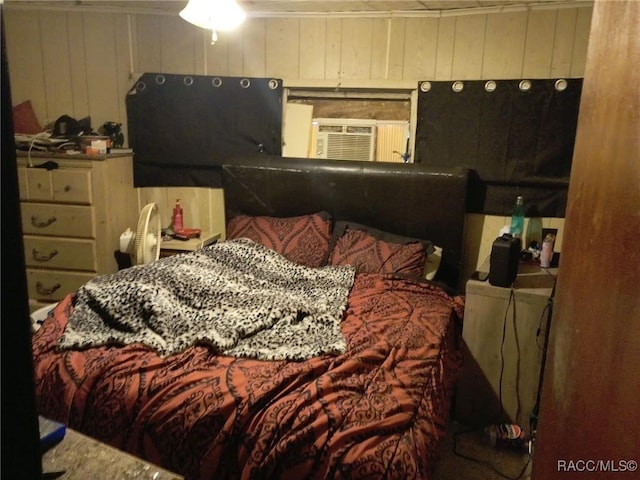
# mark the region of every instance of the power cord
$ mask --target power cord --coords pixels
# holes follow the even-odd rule
[[[508,480],[521,480],[530,476],[523,477],[532,459],[531,450],[527,453],[527,460],[518,475],[513,477],[501,471],[492,462],[458,452],[458,436],[483,430],[480,428],[473,428],[453,433],[453,453],[460,458],[490,467],[499,476]],[[506,332],[508,313],[513,302],[513,317],[515,326],[516,311],[515,290],[512,283],[510,290],[508,302],[504,313],[502,334],[500,350],[501,365],[499,383],[499,398],[501,413],[502,417],[505,413],[503,399],[502,388],[505,364],[504,351],[503,351],[506,338]],[[546,342],[548,339],[548,332],[552,313],[553,301],[556,287],[555,276],[552,292],[544,309],[541,315],[536,333],[536,344],[546,355]],[[547,319],[545,341],[545,346],[539,346],[538,339],[542,331],[542,326],[545,315]],[[534,410],[538,410],[540,393],[538,392],[538,400]],[[536,425],[531,425],[531,434],[532,436]],[[540,378],[540,385],[542,381],[542,372]],[[518,413],[520,408],[518,398]],[[545,269],[549,275],[553,275]],[[544,369],[544,359],[542,367]]]
[[[512,284],[510,291],[508,302],[504,313],[503,322],[502,336],[500,348],[500,354],[501,364],[499,380],[499,391],[500,413],[503,417],[505,413],[503,399],[502,389],[505,364],[504,351],[503,351],[506,338],[506,334],[507,318],[510,306],[513,301],[513,314],[515,319],[515,291]]]
[[[547,320],[547,325],[551,318],[553,303],[555,295],[556,285],[557,281],[557,277],[550,273],[547,268],[542,268],[543,271],[553,278],[554,280],[551,293],[548,299],[546,304],[541,313],[538,325],[536,332],[536,343],[539,349],[542,350],[545,355],[546,353],[546,349],[544,346],[540,345],[538,340],[542,331],[543,323],[546,316]]]
[[[536,403],[534,407],[534,411],[529,414],[536,417],[539,408],[540,394],[544,366],[547,348],[546,344],[548,340],[549,330],[553,307],[553,303],[556,289],[557,277],[550,272],[545,268],[541,269],[554,279],[551,293],[544,308],[541,313],[536,331],[536,346],[542,351],[543,359],[539,376],[539,382]],[[516,312],[515,291],[512,283],[510,290],[510,294],[503,320],[503,326],[502,339],[500,351],[501,363],[501,367],[499,385],[499,397],[501,414],[505,414],[502,393],[502,388],[504,365],[504,355],[503,350],[506,334],[506,324],[509,309],[513,301],[513,316],[514,332],[517,344],[516,319],[517,317]],[[539,340],[543,327],[545,316],[547,320],[545,326],[545,345],[540,345]],[[516,419],[520,413],[520,397],[517,393],[517,406]],[[530,417],[530,434],[533,436],[535,426]],[[516,378],[516,390],[518,387],[518,378]],[[520,377],[518,372],[517,377]]]
[[[457,456],[466,460],[472,461],[476,463],[488,466],[498,475],[508,480],[520,480],[524,478],[527,478],[531,475],[523,476],[531,461],[531,455],[527,453],[527,460],[520,472],[516,477],[510,476],[499,470],[494,464],[489,461],[470,456],[459,452],[457,448],[457,442],[458,436],[475,432],[480,431],[482,428],[473,428],[471,429],[455,432],[453,436],[453,453]]]
[[[537,428],[537,422],[541,398],[544,373],[550,331],[550,327],[553,311],[553,307],[556,289],[557,277],[552,274],[545,268],[542,269],[554,279],[552,290],[546,305],[541,313],[538,326],[536,333],[536,344],[542,353],[542,359],[539,373],[538,384],[538,388],[536,398],[536,402],[530,416],[530,443],[534,444]],[[544,341],[544,345],[540,345],[538,340],[542,331],[542,324],[546,315],[546,319]]]
[[[453,433],[453,453],[457,456],[476,463],[485,465],[491,468],[499,476],[508,480],[521,480],[531,461],[531,456],[529,452],[527,455],[527,460],[518,475],[514,477],[508,475],[497,468],[494,464],[489,461],[481,459],[468,455],[462,453],[458,451],[458,436],[475,432],[482,430],[482,428],[474,428]],[[499,387],[500,417],[504,417],[505,413],[503,399],[502,389],[505,365],[504,350],[504,346],[506,339],[506,331],[508,315],[510,308],[513,302],[513,316],[515,322],[515,290],[512,284],[510,290],[509,297],[506,308],[504,313],[502,335],[500,349],[501,366],[500,370]]]
[[[517,315],[517,303],[515,299],[515,290],[513,296],[514,300],[513,305],[512,321],[513,327],[513,337],[516,350],[515,377],[515,387],[516,409],[515,418],[520,418],[521,410],[520,379],[520,367],[521,365],[520,360],[521,356],[520,343],[518,332]]]
[[[32,168],[34,166],[33,163],[31,155],[32,150],[34,146],[36,139],[35,135],[31,140],[27,154],[27,161],[28,167]]]
[[[546,347],[540,344],[539,340],[542,333],[543,326],[547,327],[546,326],[549,321],[552,314],[552,300],[553,299],[549,298],[546,304],[541,313],[537,329],[536,330],[536,344],[539,349],[544,354],[546,354]],[[547,319],[545,323],[545,318]]]

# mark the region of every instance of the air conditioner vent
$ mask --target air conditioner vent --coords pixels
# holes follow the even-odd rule
[[[335,159],[356,160],[368,161],[371,160],[371,134],[367,135],[355,134],[348,135],[342,134],[328,134],[327,145],[327,158]]]
[[[343,120],[329,119],[321,119],[316,121],[317,131],[315,145],[315,157],[342,160],[350,160],[373,161],[375,157],[375,121],[347,119]]]

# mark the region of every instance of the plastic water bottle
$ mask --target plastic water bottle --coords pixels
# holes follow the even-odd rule
[[[518,195],[516,202],[514,206],[512,215],[510,232],[513,237],[522,239],[524,228],[524,210],[523,197]]]

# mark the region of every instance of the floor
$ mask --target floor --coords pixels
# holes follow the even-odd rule
[[[183,480],[183,476],[175,474],[82,434],[70,428],[66,428],[64,438],[44,453],[42,457],[43,480],[111,479],[130,480],[150,479],[159,480]]]
[[[447,436],[442,449],[442,456],[436,469],[433,480],[496,480],[512,479],[525,480],[530,478],[531,472],[531,462],[527,451],[522,452],[506,449],[497,449],[491,446],[481,429],[471,429],[453,422],[449,426]]]

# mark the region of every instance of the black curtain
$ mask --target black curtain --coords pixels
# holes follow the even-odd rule
[[[145,73],[129,91],[126,99],[129,133],[129,146],[134,149],[134,181],[136,187],[155,186],[220,186],[220,166],[228,157],[259,152],[281,155],[282,97],[282,81],[278,79],[226,77]]]
[[[529,88],[520,80],[478,81],[448,82],[419,82],[415,161],[438,167],[462,166],[474,169],[480,180],[474,189],[471,210],[475,213],[508,215],[517,195],[523,195],[530,215],[560,217],[564,216],[582,85],[582,79],[528,80]]]

